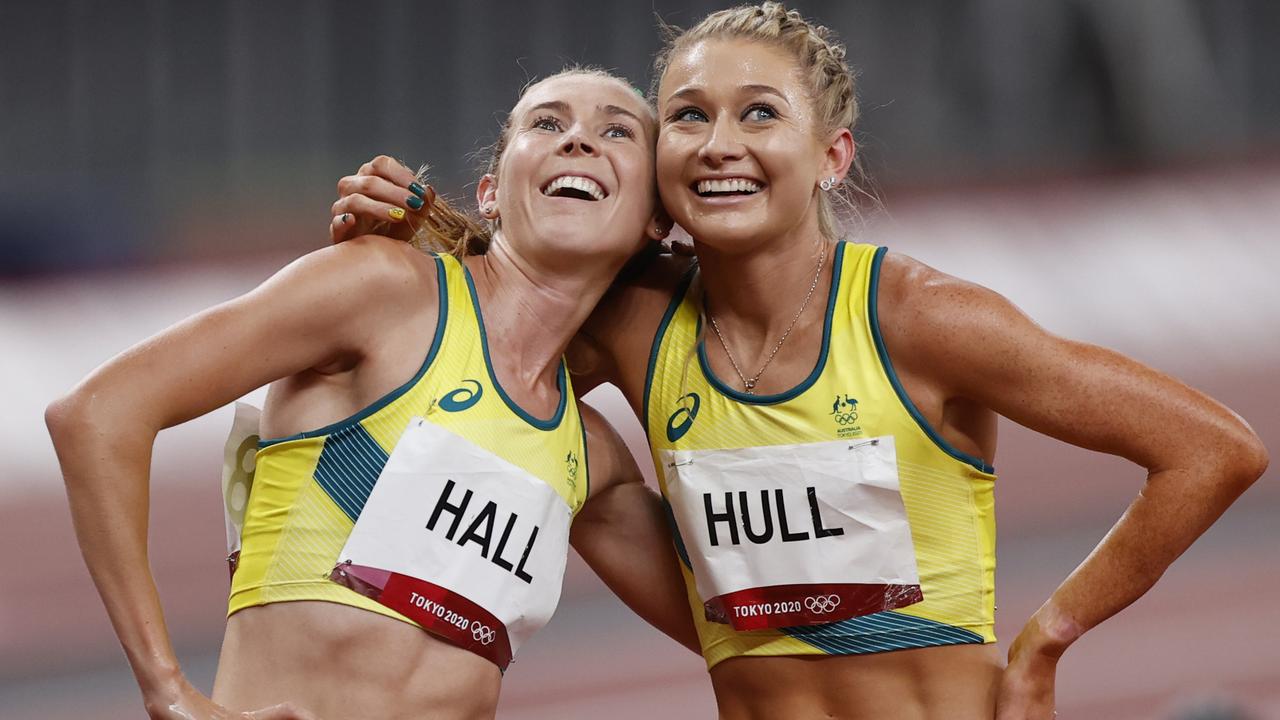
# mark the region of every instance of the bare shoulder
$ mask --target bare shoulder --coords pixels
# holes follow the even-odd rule
[[[356,316],[363,322],[371,322],[382,316],[404,318],[406,314],[433,313],[438,306],[437,281],[434,258],[405,243],[378,236],[364,236],[343,243],[318,250],[297,259],[265,284],[263,288],[279,283],[312,303],[316,312],[331,314],[334,318]]]
[[[967,318],[970,323],[980,323],[996,319],[992,314],[999,315],[1016,308],[1007,298],[984,286],[947,274],[911,257],[895,253],[887,253],[880,268],[879,301],[882,319],[888,312],[895,320],[935,325],[942,321],[949,325],[958,318]]]
[[[1192,450],[1209,455],[1207,446],[1185,441],[1191,435],[1223,448],[1247,448],[1254,438],[1247,426],[1225,406],[1167,375],[1112,350],[1057,335],[1038,325],[1006,298],[982,286],[955,278],[902,255],[889,255],[884,262],[879,296],[881,331],[897,369],[902,368],[945,401],[955,398],[967,399],[1027,427],[1076,445],[1126,457],[1147,467],[1171,463],[1174,456]]]
[[[663,253],[659,254],[641,254],[622,271],[589,320],[589,325],[604,328],[615,328],[618,321],[627,321],[652,319],[655,325],[669,304],[675,289],[688,272],[693,263],[692,258]]]
[[[645,363],[652,340],[677,288],[692,266],[691,258],[667,254],[647,253],[638,257],[624,269],[583,326],[571,350],[582,370],[581,379],[575,378],[575,384],[588,389],[601,382],[611,381],[625,388],[642,385]]]
[[[317,271],[330,276],[344,285],[387,299],[406,293],[417,293],[423,289],[437,287],[435,258],[406,243],[381,236],[367,235],[312,253]]]
[[[1034,336],[1048,335],[1007,298],[984,286],[955,277],[905,255],[888,252],[881,266],[877,305],[881,332],[891,352],[907,364],[935,364],[968,350],[988,354],[996,343],[1012,340],[1025,341]]]

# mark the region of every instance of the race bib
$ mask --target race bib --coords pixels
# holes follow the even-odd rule
[[[233,576],[237,568],[240,555],[242,533],[248,501],[254,478],[259,431],[260,409],[237,401],[232,428],[224,446],[224,462],[222,476],[222,488],[229,571]]]
[[[910,605],[923,600],[911,534],[899,488],[894,437],[884,437],[795,445],[709,450],[664,450],[660,456],[673,512],[688,555],[708,620],[727,623],[738,631],[827,623]]]
[[[567,555],[571,510],[555,489],[533,475],[437,425],[416,417],[402,436],[379,477],[343,549],[331,578],[414,620],[424,628],[505,668],[519,647],[551,618],[559,599]]]

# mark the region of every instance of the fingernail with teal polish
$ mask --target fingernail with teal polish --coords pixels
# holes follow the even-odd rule
[[[424,200],[415,196],[410,196],[406,199],[406,203],[412,210],[420,210],[424,204]]]
[[[425,190],[422,186],[415,182],[409,183],[408,189],[415,195],[420,198],[425,197]]]

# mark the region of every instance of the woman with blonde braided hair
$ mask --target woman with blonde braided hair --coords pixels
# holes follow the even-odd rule
[[[841,241],[835,209],[849,193],[857,106],[852,74],[832,33],[773,2],[718,11],[686,31],[672,31],[655,67],[655,98],[660,126],[656,166],[665,211],[693,237],[696,262],[664,255],[607,294],[577,339],[582,388],[606,380],[619,386],[646,429],[664,495],[670,504],[688,595],[722,718],[1049,719],[1053,714],[1057,660],[1080,636],[1140,597],[1266,468],[1267,452],[1245,421],[1207,396],[1115,352],[1051,335],[998,294],[878,247]],[[994,648],[994,460],[997,414],[1071,444],[1122,456],[1148,469],[1145,488],[1106,537],[1028,621],[1002,660]]]

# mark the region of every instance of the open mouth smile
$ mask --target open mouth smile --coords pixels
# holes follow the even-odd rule
[[[608,194],[598,182],[591,178],[579,175],[562,175],[555,178],[542,188],[541,192],[544,196],[566,198],[595,202],[607,198]]]
[[[701,198],[743,197],[752,195],[763,189],[763,183],[747,178],[719,178],[695,181],[690,187]]]

